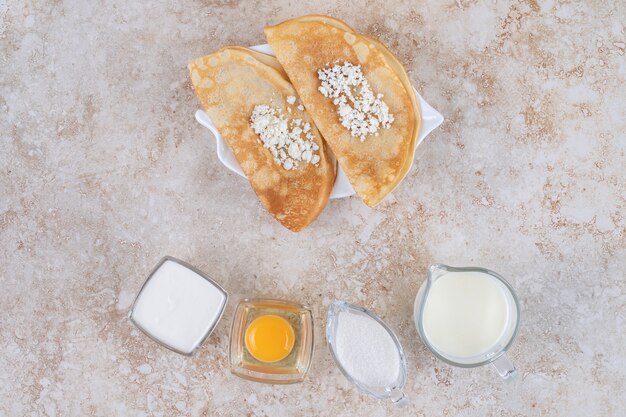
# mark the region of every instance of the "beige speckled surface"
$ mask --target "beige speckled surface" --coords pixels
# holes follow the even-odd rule
[[[332,6],[320,0],[301,6],[300,2],[174,1],[0,1],[0,416],[156,416],[193,415],[254,416],[516,415],[621,416],[626,399],[626,108],[625,3],[621,1],[393,1],[341,1]],[[354,198],[331,202],[314,226],[298,235],[288,232],[263,211],[246,182],[218,164],[211,135],[192,119],[197,105],[187,80],[186,62],[225,44],[262,44],[262,27],[307,12],[329,13],[386,42],[407,66],[415,86],[448,120],[426,140],[406,181],[375,211]],[[435,360],[418,340],[411,318],[412,301],[429,263],[478,264],[499,271],[517,288],[523,308],[521,333],[510,355],[520,368],[520,379],[505,385],[491,369],[457,370]],[[310,303],[315,313],[317,335],[314,362],[305,383],[284,388],[247,382],[230,375],[227,366],[228,330],[236,299],[245,295],[270,295]],[[221,324],[196,357],[189,359],[160,348],[133,328],[126,318],[132,299],[152,266],[166,253],[186,260],[217,278],[233,296]],[[336,297],[363,305],[382,315],[399,334],[408,358],[410,408],[403,413],[357,393],[334,366],[321,332],[327,304]]]

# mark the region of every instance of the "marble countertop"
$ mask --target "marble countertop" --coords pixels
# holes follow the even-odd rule
[[[626,56],[626,4],[622,1],[362,1],[233,1],[0,1],[0,416],[387,416],[524,416],[528,415],[619,416],[626,402]],[[333,15],[386,43],[406,65],[416,89],[447,119],[419,148],[413,168],[401,186],[376,209],[369,209],[356,197],[332,201],[312,227],[296,235],[284,229],[263,211],[246,181],[225,169],[217,160],[213,137],[192,118],[198,105],[188,80],[186,64],[193,58],[228,44],[249,45],[264,43],[262,27],[299,15],[314,12]],[[414,297],[431,263],[485,266],[503,274],[515,286],[522,304],[522,328],[510,355],[521,372],[515,383],[505,383],[488,367],[468,370],[451,367],[434,358],[419,341],[411,316]],[[211,274],[228,289],[232,297],[221,323],[196,357],[186,358],[161,348],[134,329],[127,319],[130,304],[152,266],[166,253],[184,260]],[[229,325],[237,298],[264,295],[292,299],[312,306],[316,333],[314,362],[304,383],[290,386],[271,386],[240,380],[229,372],[227,358]],[[358,393],[335,367],[322,335],[327,305],[339,298],[373,309],[396,330],[407,354],[409,408],[401,411]]]

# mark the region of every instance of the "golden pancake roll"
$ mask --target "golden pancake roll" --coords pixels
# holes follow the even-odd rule
[[[195,60],[189,64],[190,75],[197,97],[233,153],[259,199],[268,212],[284,226],[293,231],[299,231],[307,227],[320,213],[327,203],[336,177],[336,164],[318,130],[301,104],[296,91],[278,62],[274,57],[241,47],[225,47],[211,54]],[[295,145],[287,146],[294,137],[303,138]],[[282,144],[287,136],[287,145]]]
[[[373,207],[380,203],[384,197],[396,188],[408,172],[412,164],[421,122],[420,108],[406,71],[395,56],[381,43],[357,32],[342,21],[327,16],[311,15],[287,21],[264,29],[267,39],[309,113],[339,162],[356,192],[368,206]],[[318,71],[347,63],[360,68],[375,97],[380,97],[393,118],[391,123],[362,139],[353,135],[342,121],[335,102],[320,91],[321,81]],[[360,91],[358,86],[352,90],[356,94]]]

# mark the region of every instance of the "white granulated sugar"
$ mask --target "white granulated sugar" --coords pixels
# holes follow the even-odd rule
[[[390,114],[388,106],[382,99],[382,94],[374,95],[367,80],[363,74],[360,64],[356,66],[346,61],[341,65],[336,65],[318,70],[318,77],[321,83],[318,89],[325,97],[332,99],[339,115],[339,119],[343,126],[350,131],[351,135],[364,141],[367,135],[376,134],[382,128],[388,129],[394,121],[394,115]]]
[[[383,387],[389,387],[397,380],[400,370],[400,357],[397,347],[388,331],[375,320],[367,316],[348,312],[340,312],[337,318],[336,339],[336,353],[339,361],[345,370],[356,380],[368,386]]]
[[[293,105],[295,103],[296,99],[296,97],[294,96],[288,96],[286,100],[290,105]]]
[[[259,137],[261,144],[271,152],[275,162],[287,170],[298,168],[300,162],[308,163],[318,166],[321,158],[317,152],[320,146],[314,141],[315,137],[311,131],[311,127],[309,123],[297,118],[288,119],[279,108],[273,108],[267,105],[256,105],[250,119],[250,126]]]

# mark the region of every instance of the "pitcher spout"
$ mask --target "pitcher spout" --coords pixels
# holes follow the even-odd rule
[[[447,265],[443,264],[433,264],[429,267],[428,271],[428,275],[427,277],[431,284],[437,279],[446,273],[451,268]]]

